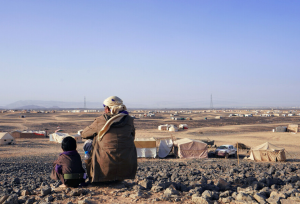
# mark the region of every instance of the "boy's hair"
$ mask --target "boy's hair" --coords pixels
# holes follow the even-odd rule
[[[77,146],[76,141],[73,137],[67,136],[69,137],[66,137],[62,140],[61,147],[63,150],[64,151],[71,151],[76,150]]]

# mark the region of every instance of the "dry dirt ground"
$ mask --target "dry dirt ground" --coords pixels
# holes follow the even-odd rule
[[[213,119],[217,115],[228,116],[230,113],[209,113],[187,114],[182,114],[178,117],[190,117],[194,120],[176,121],[170,119],[170,113],[159,113],[153,118],[145,118],[135,119],[136,137],[151,137],[160,138],[167,137],[199,139],[209,139],[214,140],[216,145],[242,143],[250,147],[256,146],[265,142],[269,142],[280,147],[284,147],[287,152],[287,158],[291,162],[300,162],[300,133],[295,134],[286,132],[279,133],[271,131],[278,126],[292,124],[300,124],[300,116],[286,117],[263,117],[255,116],[250,118],[242,117],[227,117],[220,119]],[[14,130],[43,130],[47,128],[49,133],[53,133],[58,126],[68,133],[74,133],[92,123],[95,118],[101,113],[72,113],[62,112],[45,114],[35,113],[25,114],[27,118],[21,118],[20,115],[25,115],[18,112],[13,113],[0,113],[0,132],[10,132]],[[17,145],[0,146],[0,158],[17,157],[24,155],[29,156],[41,156],[51,154],[59,154],[61,151],[60,144],[50,143],[47,138],[44,139],[16,139]],[[93,187],[96,193],[96,198],[103,202],[110,203],[131,203],[133,199],[119,197],[115,194],[113,189],[106,185],[98,187]],[[157,126],[163,124],[188,124],[189,129],[176,132],[158,131]],[[83,156],[82,143],[78,143],[78,152]],[[139,162],[144,162],[149,159],[139,159]],[[139,203],[147,203],[144,201],[139,201]],[[181,160],[171,159],[176,162]],[[203,120],[206,116],[209,120]]]
[[[135,119],[136,137],[153,137],[157,138],[168,137],[198,139],[208,139],[215,140],[215,145],[242,143],[250,147],[256,146],[265,142],[269,142],[280,147],[284,147],[290,156],[300,160],[300,152],[299,148],[300,142],[300,133],[295,134],[286,132],[282,133],[277,132],[273,133],[271,130],[278,126],[286,126],[291,123],[296,124],[300,124],[300,116],[286,117],[261,117],[257,116],[251,117],[226,117],[230,113],[216,112],[205,113],[180,114],[176,117],[190,117],[194,120],[175,121],[170,119],[170,113],[157,113],[154,118],[145,117]],[[0,132],[10,132],[14,130],[42,130],[49,129],[47,133],[52,133],[56,130],[58,126],[67,133],[77,133],[78,130],[83,129],[87,126],[92,123],[95,118],[102,113],[73,113],[61,112],[44,114],[40,113],[27,113],[25,118],[21,118],[20,115],[25,115],[18,112],[12,113],[0,113]],[[173,124],[177,125],[182,124],[188,124],[189,129],[176,132],[160,131],[157,129],[158,125],[165,124]],[[0,153],[0,157],[9,154],[14,154],[13,151],[8,152],[4,151],[5,147],[1,147]],[[225,117],[221,119],[213,119],[218,115]],[[236,113],[246,113],[243,110],[239,111],[237,109]],[[133,112],[130,114],[138,116],[138,113]],[[50,145],[51,150],[57,146]],[[26,142],[20,140],[19,144]],[[206,116],[209,120],[203,120]],[[43,144],[44,147],[51,144]],[[28,146],[24,145],[22,149]],[[35,152],[32,150],[30,154]]]

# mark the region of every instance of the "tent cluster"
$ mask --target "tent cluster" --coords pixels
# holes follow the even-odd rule
[[[158,130],[163,131],[167,131],[176,132],[178,131],[178,127],[176,125],[168,124],[164,124],[166,125],[162,125],[158,126]],[[179,129],[188,129],[188,125],[186,124],[179,124]]]
[[[204,158],[208,158],[208,145],[204,142],[197,140],[185,138],[184,139],[174,140],[171,138],[135,138],[135,144],[136,148],[138,157],[145,157],[156,158],[157,154],[159,158],[164,158],[173,152],[177,158],[197,158],[201,159]],[[245,158],[246,159],[258,161],[275,161],[273,162],[282,161],[286,161],[285,150],[284,148],[281,148],[267,142],[261,145],[251,148],[250,152],[250,156]]]
[[[174,141],[173,140],[172,138],[162,138],[158,139],[152,138],[136,138],[135,140],[135,144],[137,151],[138,158],[139,157],[150,157],[155,158],[157,155],[157,151],[158,153],[158,157],[160,158],[164,158],[170,154],[172,150],[174,150],[174,154],[179,158],[208,158],[208,151],[207,144],[198,140],[194,140],[186,138]],[[157,143],[159,143],[158,148],[157,150]]]
[[[178,130],[178,129],[176,125],[166,124],[164,125],[162,125],[158,126],[158,130],[165,131],[177,132]]]

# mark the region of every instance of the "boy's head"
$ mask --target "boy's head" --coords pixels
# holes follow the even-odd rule
[[[66,137],[62,140],[61,147],[63,150],[64,151],[71,151],[76,150],[77,146],[76,141],[73,137],[67,136],[69,137]]]

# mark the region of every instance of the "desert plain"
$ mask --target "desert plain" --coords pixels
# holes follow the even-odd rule
[[[19,203],[142,203],[274,203],[292,203],[289,198],[299,197],[300,175],[299,169],[300,153],[300,133],[286,132],[272,132],[278,126],[286,126],[300,123],[300,116],[282,117],[262,117],[261,114],[271,110],[260,110],[258,115],[251,117],[228,116],[233,113],[240,114],[254,113],[254,110],[198,110],[186,111],[174,110],[154,111],[155,117],[140,117],[150,110],[131,110],[129,114],[135,117],[136,138],[160,138],[171,137],[176,139],[187,138],[201,140],[214,140],[216,145],[243,143],[249,147],[253,147],[266,142],[285,148],[287,161],[278,163],[274,162],[259,162],[242,160],[249,152],[241,149],[239,164],[236,158],[215,158],[210,153],[208,159],[179,159],[171,156],[164,159],[154,158],[138,158],[139,165],[136,178],[137,179],[114,183],[106,183],[96,186],[90,186],[77,189],[62,189],[58,187],[60,183],[49,179],[52,163],[62,151],[59,144],[50,142],[48,138],[34,139],[28,138],[16,139],[16,144],[12,145],[0,146],[0,204],[2,198],[4,203],[13,203],[13,199],[17,199]],[[58,127],[66,133],[74,134],[92,123],[94,119],[103,113],[99,112],[94,113],[59,111],[52,113],[23,113],[17,111],[0,113],[0,132],[11,132],[17,130],[43,130],[48,129],[48,134],[53,133]],[[158,126],[164,124],[187,124],[188,128],[177,132],[159,131]],[[170,114],[174,114],[176,111],[181,118],[191,118],[191,120],[172,120]],[[78,143],[77,149],[83,158],[83,143]],[[238,188],[246,189],[252,187],[251,193],[244,191]],[[291,110],[280,110],[287,113]],[[291,183],[293,187],[285,187]],[[214,148],[208,150],[213,153]],[[268,183],[269,178],[274,179]],[[278,196],[281,192],[284,196]],[[297,199],[291,200],[297,203]],[[50,192],[46,193],[47,187]],[[220,120],[215,118],[221,116]],[[294,189],[293,193],[288,191]],[[25,118],[20,117],[25,114]]]

